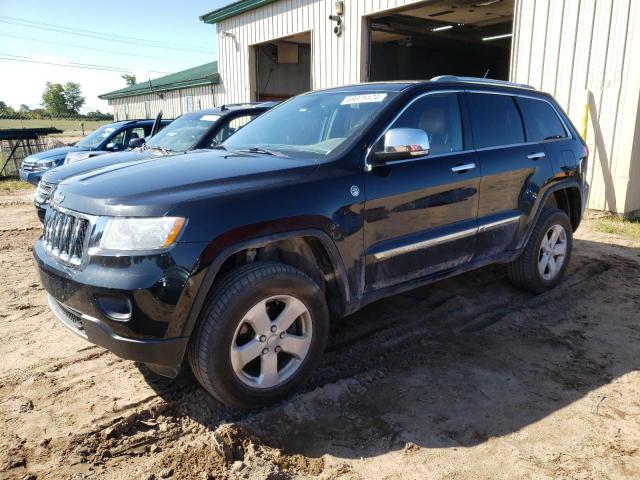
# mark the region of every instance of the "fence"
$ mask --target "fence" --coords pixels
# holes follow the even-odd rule
[[[78,141],[82,137],[101,126],[113,121],[111,115],[96,112],[86,115],[79,115],[75,114],[52,116],[41,112],[4,112],[0,109],[0,177],[6,177],[17,176],[23,159],[28,155]]]
[[[61,133],[61,131],[53,128],[33,128],[31,129],[8,129],[0,130],[0,178],[7,177],[18,176],[20,166],[24,158],[35,153],[58,146],[61,142],[46,137],[47,135],[55,133]]]
[[[38,114],[39,115],[3,114],[0,110],[0,130],[12,128],[12,129],[21,128],[45,128],[52,127],[75,136],[82,136],[87,132],[94,130],[100,126],[113,121],[113,116],[104,114],[96,115],[59,115],[55,116]]]

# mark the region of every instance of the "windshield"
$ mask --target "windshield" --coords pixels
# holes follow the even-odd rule
[[[191,114],[180,117],[171,123],[147,141],[146,145],[150,148],[159,148],[167,150],[180,152],[189,150],[206,134],[212,126],[220,117],[220,115],[212,114],[201,114],[193,115]]]
[[[77,143],[77,146],[92,149],[98,147],[105,140],[113,134],[117,129],[113,124],[109,124],[101,127],[91,133]]]
[[[262,115],[233,135],[223,144],[229,150],[241,150],[256,147],[282,152],[300,152],[314,156],[328,155],[366,125],[378,110],[389,101],[393,93],[371,91],[361,94],[356,94],[341,92],[320,92],[296,97]]]

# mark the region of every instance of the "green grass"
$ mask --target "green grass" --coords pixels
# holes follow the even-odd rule
[[[34,188],[33,186],[26,182],[16,179],[2,179],[0,182],[0,193],[9,193],[21,190]]]
[[[55,127],[65,132],[68,131],[81,131],[80,120],[62,119],[27,120],[9,119],[0,119],[0,129],[7,128],[38,128]],[[105,124],[111,123],[111,121],[83,121],[85,132],[91,131]]]
[[[617,235],[635,240],[640,240],[640,219],[626,220],[618,216],[607,216],[605,217],[597,218],[593,220],[593,224],[596,231]]]

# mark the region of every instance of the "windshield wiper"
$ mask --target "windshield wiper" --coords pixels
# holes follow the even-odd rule
[[[164,155],[169,154],[173,152],[173,150],[168,149],[161,146],[152,146],[147,148],[154,150],[158,150],[162,152]]]
[[[248,147],[250,148],[246,148],[237,150],[239,152],[246,152],[262,154],[277,156],[284,156],[282,153],[273,151],[260,147]]]
[[[227,150],[227,148],[223,145],[216,145],[210,148],[214,149]]]

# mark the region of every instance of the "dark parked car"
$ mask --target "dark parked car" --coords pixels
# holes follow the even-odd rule
[[[37,185],[44,173],[63,164],[68,155],[73,161],[86,159],[93,155],[109,152],[117,152],[127,149],[131,140],[146,137],[151,131],[154,120],[131,120],[111,123],[100,127],[75,144],[68,146],[56,148],[31,155],[25,158],[22,163],[19,174],[22,180]],[[172,120],[161,120],[161,126],[169,124]]]
[[[366,84],[303,94],[275,107],[228,139],[218,151],[121,165],[72,178],[58,186],[45,220],[44,233],[35,246],[35,255],[52,310],[71,331],[126,358],[144,362],[163,375],[175,376],[185,357],[199,381],[211,394],[229,405],[249,407],[275,402],[301,385],[317,363],[327,340],[330,316],[344,316],[375,300],[489,264],[505,263],[514,285],[540,294],[562,280],[572,253],[572,234],[581,222],[586,194],[585,172],[588,152],[576,130],[552,97],[526,86],[479,79],[441,77],[427,82]]]
[[[39,218],[43,221],[49,199],[58,184],[65,179],[115,164],[179,154],[192,150],[212,148],[221,143],[243,126],[276,104],[272,102],[263,102],[225,106],[218,108],[202,110],[183,115],[171,123],[146,142],[142,137],[134,141],[133,146],[141,147],[128,151],[97,156],[78,162],[71,162],[46,172],[39,183],[34,200]]]

